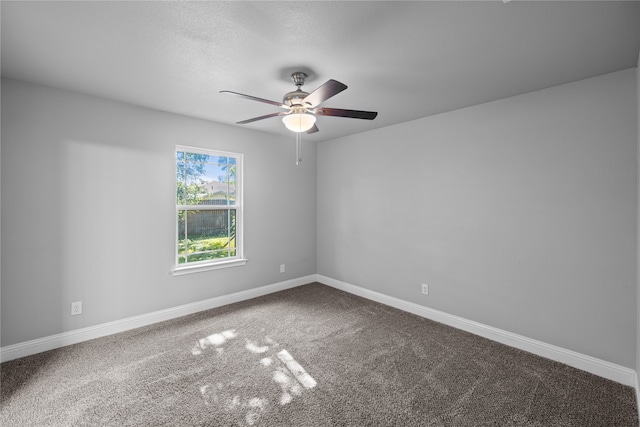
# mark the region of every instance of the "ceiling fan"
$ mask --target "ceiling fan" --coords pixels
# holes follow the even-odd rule
[[[330,79],[311,93],[307,93],[301,89],[309,75],[303,72],[294,72],[291,76],[293,83],[297,86],[296,90],[285,94],[282,103],[226,90],[220,91],[220,93],[226,93],[269,104],[282,108],[284,111],[277,112],[237,122],[237,124],[246,124],[280,115],[287,129],[297,133],[305,132],[311,134],[319,131],[316,125],[316,116],[332,116],[372,120],[377,116],[377,112],[320,107],[319,105],[347,88],[343,83]]]

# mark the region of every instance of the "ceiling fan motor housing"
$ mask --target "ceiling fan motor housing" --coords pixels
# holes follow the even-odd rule
[[[305,82],[308,76],[305,72],[294,72],[291,76],[292,81],[297,87],[297,89],[284,95],[282,103],[290,107],[297,106],[303,106],[303,101],[305,97],[309,95],[309,93],[302,91],[301,87]]]
[[[303,106],[303,100],[310,94],[299,89],[288,93],[284,95],[283,100],[283,104],[284,104],[290,107],[297,106]]]
[[[297,87],[297,89],[284,95],[282,103],[290,107],[299,106],[303,106],[303,99],[310,94],[306,92],[301,90],[301,87],[305,82],[308,77],[307,73],[301,72],[294,72],[291,76],[292,81]]]

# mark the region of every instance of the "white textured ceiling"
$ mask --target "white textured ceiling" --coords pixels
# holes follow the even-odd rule
[[[515,0],[505,4],[501,1],[473,2],[311,2],[307,1],[289,2],[8,2],[1,2],[1,70],[5,77],[67,89],[228,124],[277,111],[277,107],[217,93],[226,89],[280,102],[285,93],[295,88],[288,77],[294,70],[308,71],[310,77],[303,89],[310,91],[332,77],[350,87],[322,105],[328,107],[379,111],[374,121],[329,117],[318,117],[319,132],[304,138],[317,141],[330,139],[637,66],[640,43],[640,2],[532,2]],[[291,136],[277,117],[241,126],[262,131]]]

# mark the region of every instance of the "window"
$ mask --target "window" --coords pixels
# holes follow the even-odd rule
[[[196,148],[177,146],[176,151],[176,256],[174,274],[201,271],[244,264],[242,241],[242,166],[243,155],[239,154]]]

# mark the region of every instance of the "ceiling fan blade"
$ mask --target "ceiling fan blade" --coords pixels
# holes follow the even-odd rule
[[[308,134],[312,134],[315,133],[319,131],[318,127],[314,124],[312,128],[305,132]]]
[[[352,118],[372,120],[377,116],[377,112],[364,111],[356,110],[338,109],[334,108],[318,108],[315,112],[316,115],[332,116]]]
[[[226,93],[242,97],[247,99],[261,102],[273,105],[284,108],[289,108],[280,102],[273,101],[261,98],[235,92],[231,91],[224,90],[219,92],[220,93]]]
[[[342,83],[332,79],[330,79],[311,93],[304,98],[303,103],[309,104],[311,108],[314,107],[325,101],[330,98],[344,90],[348,87]]]
[[[273,113],[253,118],[237,122],[235,123],[238,124],[246,124],[265,119],[273,117],[280,116],[287,114],[286,112],[276,112],[278,113]]]

